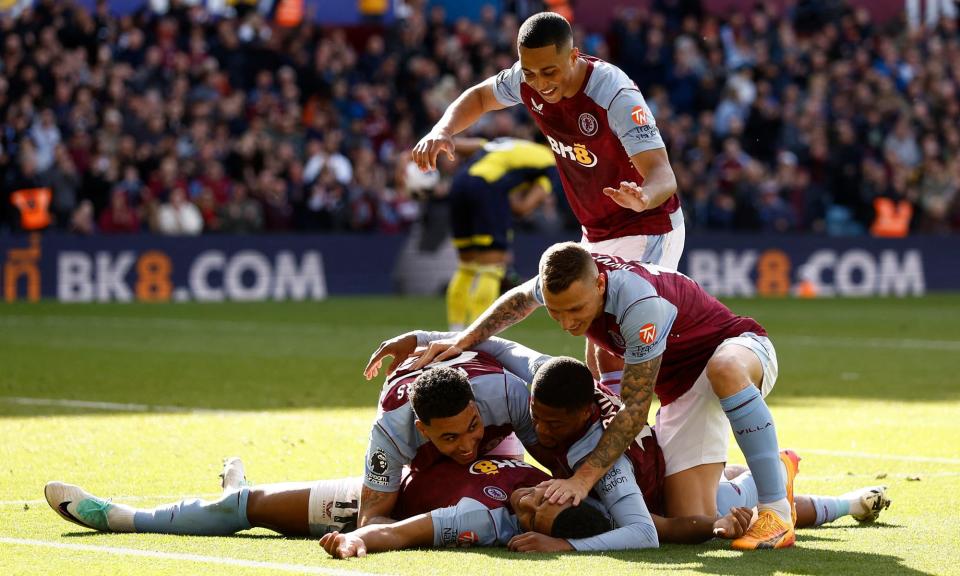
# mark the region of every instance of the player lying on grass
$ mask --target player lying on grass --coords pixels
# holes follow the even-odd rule
[[[511,341],[499,338],[492,338],[475,348],[491,355],[510,372],[532,383],[531,415],[541,453],[538,460],[550,469],[554,477],[568,477],[596,445],[604,429],[622,407],[619,398],[594,381],[586,364],[571,358],[553,358]],[[798,468],[799,459],[793,452],[785,451],[780,456],[784,476],[790,480],[786,490],[794,501],[798,516],[792,520],[799,527],[813,527],[849,514],[861,522],[872,522],[891,503],[885,494],[886,486],[867,487],[838,497],[812,496],[793,496],[792,480]],[[665,500],[675,496],[668,493],[670,485],[664,481],[664,456],[653,431],[646,426],[625,453],[648,508],[654,514],[663,514]],[[368,378],[379,372],[383,358],[392,357],[391,370],[430,342],[449,338],[451,333],[415,331],[383,342],[373,354],[365,372]],[[738,506],[755,507],[758,503],[758,491],[752,475],[744,466],[727,466],[717,490],[716,510],[725,511]]]
[[[543,500],[543,489],[532,489],[550,476],[519,461],[495,461],[463,462],[450,458],[438,458],[428,467],[410,472],[397,496],[395,515],[412,519],[388,526],[373,524],[359,530],[357,538],[373,538],[370,548],[436,545],[450,545],[453,534],[459,544],[506,544],[522,530],[539,529],[560,539],[566,549],[599,550],[657,547],[657,530],[638,489],[621,478],[625,471],[610,472],[607,480],[618,489],[601,492],[595,506],[556,505]],[[69,521],[100,531],[169,533],[199,535],[223,535],[254,527],[265,527],[287,535],[319,534],[346,527],[355,508],[359,481],[268,485],[254,489],[242,484],[242,469],[236,460],[224,470],[224,497],[214,502],[189,500],[148,510],[138,510],[94,497],[75,486],[52,481],[44,492],[51,507]],[[437,367],[420,374],[407,389],[418,427],[428,435],[454,422],[469,422],[471,426],[483,427],[476,417],[476,399],[465,373],[449,367]],[[703,541],[717,532],[734,537],[743,533],[749,523],[750,510],[742,509],[723,518],[675,519],[661,523],[686,529],[683,537]],[[531,542],[537,542],[537,536],[522,535],[513,547],[521,551]],[[478,439],[465,453],[476,454]],[[344,540],[337,532],[330,538]],[[519,477],[505,471],[520,471]]]
[[[588,549],[592,542],[576,538],[585,535],[562,527],[570,524],[608,530],[611,524],[590,505],[573,508],[544,502],[543,491],[530,488],[549,476],[519,461],[481,460],[466,468],[449,459],[442,459],[428,470],[406,477],[398,499],[398,509],[411,511],[414,520],[388,525],[370,525],[349,538],[338,533],[325,540],[338,542],[332,549],[337,556],[362,552],[355,538],[361,538],[367,551],[414,546],[451,545],[455,534],[458,544],[510,544],[514,550],[541,549],[541,537],[529,532],[514,540],[518,530],[538,529],[559,538],[567,538],[563,543]],[[255,487],[244,485],[240,460],[230,460],[224,470],[224,497],[212,502],[190,500],[141,511],[94,497],[77,487],[56,482],[48,484],[45,494],[52,508],[66,519],[94,530],[202,535],[225,535],[253,527],[265,527],[290,536],[320,535],[331,530],[347,529],[355,518],[356,500],[361,484],[360,478],[309,483],[272,484]],[[729,516],[713,523],[700,522],[701,540],[718,530],[731,538],[740,535],[749,517],[741,510],[738,516]],[[449,506],[417,517],[418,511]],[[612,532],[601,537],[600,544],[617,536]],[[636,538],[622,545],[636,548]],[[436,425],[435,418],[425,425]],[[631,529],[619,531],[630,535]]]
[[[526,449],[536,456],[538,449],[528,408],[529,398],[528,383],[508,371],[495,359],[484,353],[471,352],[453,359],[444,366],[425,375],[422,370],[410,371],[402,367],[386,379],[379,400],[378,416],[371,429],[359,506],[358,525],[392,522],[404,467],[409,466],[413,473],[428,468],[440,458],[447,457],[465,466],[494,449],[511,433],[515,433]],[[445,416],[434,420],[418,418],[410,401],[410,391],[415,382],[421,391],[421,409],[433,414],[443,412]],[[466,396],[447,398],[446,391],[457,385],[464,387]],[[451,410],[449,405],[456,405],[456,410]]]

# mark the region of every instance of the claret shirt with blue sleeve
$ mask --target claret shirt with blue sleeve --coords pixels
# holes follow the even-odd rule
[[[677,228],[682,221],[679,196],[675,194],[660,206],[638,213],[620,206],[602,192],[604,187],[617,188],[622,181],[644,182],[630,158],[636,154],[665,147],[653,113],[635,83],[619,68],[602,60],[588,56],[580,56],[586,70],[584,80],[576,93],[555,103],[546,102],[525,80],[519,63],[498,73],[491,81],[494,96],[503,106],[524,105],[546,138],[554,154],[566,197],[588,240],[594,242],[634,235],[660,235]]]
[[[409,399],[409,388],[421,371],[410,371],[408,362],[385,382],[380,398],[378,416],[371,429],[363,482],[365,487],[382,492],[396,492],[400,489],[403,467],[409,465],[412,472],[428,467],[444,456],[415,428],[415,417]],[[529,412],[529,392],[525,381],[508,371],[490,355],[480,352],[469,351],[442,364],[463,370],[468,377],[484,427],[479,454],[486,454],[514,431],[525,446],[536,445],[536,438]]]
[[[686,275],[654,265],[629,261],[608,255],[592,254],[600,273],[606,277],[603,314],[592,322],[586,334],[588,339],[611,353],[623,358],[626,364],[639,364],[662,356],[655,391],[662,405],[667,405],[691,388],[706,366],[707,362],[723,340],[749,332],[762,336],[767,332],[752,318],[736,315]],[[535,284],[534,296],[540,304],[544,304],[541,282],[538,277]]]

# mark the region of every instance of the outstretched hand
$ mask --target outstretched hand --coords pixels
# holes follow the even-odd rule
[[[650,198],[644,193],[643,188],[634,182],[622,181],[617,189],[610,187],[603,188],[603,193],[619,205],[626,208],[639,212],[646,210],[650,202]]]
[[[417,345],[417,339],[414,333],[410,332],[382,342],[371,356],[363,372],[368,381],[378,376],[383,360],[388,357],[394,357],[388,368],[386,373],[388,376],[394,372],[401,363],[415,352]]]
[[[463,351],[453,340],[437,340],[432,342],[426,347],[410,354],[418,359],[410,367],[414,370],[418,370],[431,363],[446,360],[457,356]]]
[[[588,493],[591,487],[582,485],[584,483],[575,476],[567,479],[552,479],[541,482],[538,486],[544,486],[547,488],[543,497],[553,504],[563,504],[572,500],[573,506],[578,506]]]
[[[510,551],[527,553],[530,552],[556,552],[569,551],[574,550],[572,546],[566,539],[556,538],[535,532],[525,532],[511,538],[507,545]]]
[[[319,544],[332,558],[343,559],[353,557],[363,558],[367,552],[365,543],[362,539],[351,534],[343,534],[335,531],[321,537]]]
[[[422,171],[427,171],[436,170],[436,161],[437,157],[441,151],[446,152],[447,158],[451,161],[455,160],[454,152],[455,150],[455,144],[451,136],[443,132],[437,132],[431,131],[419,141],[412,151],[412,159]]]
[[[753,517],[753,509],[744,507],[732,507],[727,515],[720,517],[714,522],[713,533],[716,537],[727,539],[735,539],[741,537],[748,529]]]

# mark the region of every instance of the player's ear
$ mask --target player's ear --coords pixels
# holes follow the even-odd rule
[[[606,283],[607,279],[606,274],[598,273],[597,278],[597,287],[598,291],[601,295],[605,293]]]
[[[580,56],[580,52],[578,47],[573,46],[570,51],[570,62],[571,66],[574,66]]]
[[[414,424],[418,431],[426,437],[428,437],[427,432],[427,428],[425,424],[420,420],[416,418]]]

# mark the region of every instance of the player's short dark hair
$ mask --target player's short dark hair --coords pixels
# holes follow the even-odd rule
[[[540,259],[539,270],[541,285],[546,291],[552,294],[557,294],[566,290],[575,281],[591,277],[597,270],[596,265],[589,251],[577,243],[573,242],[565,242],[563,243],[555,244],[546,250]]]
[[[574,358],[561,356],[553,358],[544,364],[537,370],[532,383],[532,395],[536,401],[550,407],[571,410],[581,408],[591,403],[594,397],[594,381],[593,376],[588,367],[582,362]]]
[[[565,47],[572,41],[573,35],[569,22],[562,15],[552,12],[541,12],[528,17],[521,26],[518,33],[518,46],[533,49],[553,45],[559,50]]]
[[[425,424],[429,426],[432,419],[450,417],[457,415],[467,407],[470,401],[474,401],[474,395],[467,376],[463,371],[445,366],[437,366],[426,370],[415,379],[409,390],[411,404],[416,417]]]
[[[610,521],[600,510],[589,504],[583,503],[578,506],[573,506],[562,511],[555,517],[550,536],[557,538],[584,538],[598,535],[613,529]]]

